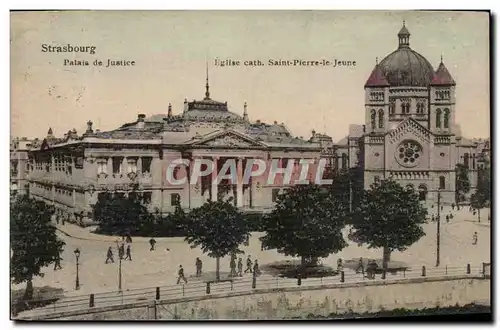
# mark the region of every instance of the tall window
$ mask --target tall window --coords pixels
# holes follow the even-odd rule
[[[383,128],[384,126],[384,111],[381,109],[380,108],[378,113],[379,119],[379,128]]]
[[[472,156],[472,169],[475,170],[476,164],[475,160],[476,158],[474,153]]]
[[[174,206],[179,206],[180,204],[180,195],[178,193],[175,193],[171,194],[171,205]]]
[[[118,174],[122,173],[122,158],[120,157],[113,157],[112,160],[113,174]]]
[[[440,176],[439,179],[439,189],[445,189],[445,178],[444,176]]]
[[[342,153],[342,169],[346,169],[347,167],[347,155],[346,153]]]
[[[371,110],[371,128],[374,129],[376,128],[376,112],[375,110]]]
[[[467,153],[465,153],[463,157],[464,159],[464,166],[467,168],[469,168],[469,154]]]
[[[419,200],[421,201],[425,201],[426,199],[427,192],[427,188],[425,184],[421,184],[420,186],[419,184]]]
[[[151,172],[151,169],[152,157],[143,157],[142,160],[142,171],[143,173],[147,173]]]
[[[391,102],[389,106],[389,114],[394,114],[395,110],[395,103],[393,102]]]
[[[438,108],[436,111],[436,128],[441,128],[441,109]]]
[[[448,109],[444,109],[444,128],[449,128],[449,120],[450,110]]]
[[[106,174],[107,172],[107,160],[105,159],[99,159],[97,162],[97,173],[100,174]]]

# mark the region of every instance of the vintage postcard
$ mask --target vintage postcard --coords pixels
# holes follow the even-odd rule
[[[331,11],[11,11],[10,257],[11,317],[17,320],[263,320],[371,318],[450,314],[491,319],[490,12],[475,11]]]

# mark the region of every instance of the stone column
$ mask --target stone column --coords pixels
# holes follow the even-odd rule
[[[142,157],[138,157],[137,162],[137,173],[140,174],[142,173]]]
[[[218,199],[218,184],[217,180],[218,168],[218,157],[213,157],[212,160],[213,165],[212,169],[211,178],[211,200],[215,203]]]
[[[107,162],[107,173],[108,175],[112,175],[113,173],[113,157],[108,157]]]
[[[237,181],[236,186],[237,184],[236,201],[236,206],[238,207],[242,207],[243,205],[243,158],[239,157],[237,160]]]
[[[128,166],[127,161],[127,157],[123,157],[122,162],[122,170],[121,174],[127,175],[128,174],[128,170],[127,168]]]

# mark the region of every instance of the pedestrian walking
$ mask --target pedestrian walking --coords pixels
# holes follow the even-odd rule
[[[340,273],[343,269],[343,262],[341,258],[339,258],[337,262],[337,271]]]
[[[119,259],[123,259],[125,252],[125,247],[123,242],[118,248],[118,253]]]
[[[453,203],[451,205],[453,211],[455,207],[455,204]]]
[[[237,275],[236,272],[236,263],[235,259],[231,258],[230,265],[230,272],[229,277],[233,277]]]
[[[131,245],[129,244],[128,243],[126,251],[126,255],[125,260],[127,260],[127,259],[131,261],[132,261],[131,254]]]
[[[59,219],[60,221],[59,216],[59,215],[56,215],[56,224],[59,225]]]
[[[127,233],[125,238],[125,242],[129,244],[132,243],[132,239],[129,233]]]
[[[476,245],[477,245],[478,241],[478,236],[477,232],[474,232],[473,237],[473,243],[471,244]]]
[[[112,263],[114,263],[113,252],[112,247],[109,247],[107,251],[107,257],[105,262],[107,265],[109,261]]]
[[[253,266],[253,276],[255,276],[255,277],[260,275],[261,274],[258,263],[258,260],[256,259]]]
[[[244,273],[250,272],[251,274],[252,270],[252,263],[251,256],[248,256],[246,263],[247,268],[245,269]]]
[[[156,240],[153,238],[152,237],[149,241],[150,245],[150,251],[154,251],[155,249]]]
[[[196,277],[197,277],[201,276],[202,272],[202,262],[199,257],[197,257],[195,262],[196,272]]]
[[[450,221],[449,216],[450,215],[446,215],[446,217],[445,218],[447,223],[449,223],[449,219]]]
[[[371,260],[367,265],[367,278],[370,279],[375,279],[375,273],[378,266],[374,260]]]
[[[240,258],[239,257],[237,266],[238,268],[238,274],[241,278],[243,275],[243,265],[242,258]]]
[[[59,252],[55,258],[55,260],[54,271],[60,269],[62,269],[60,262],[61,262],[62,258],[61,259],[60,254]]]
[[[364,273],[363,259],[360,256],[358,263],[358,265],[356,269],[356,273],[359,274],[360,272],[360,270],[363,275]]]
[[[185,283],[187,283],[187,279],[185,278],[184,271],[182,265],[179,266],[178,275],[177,284],[179,284],[181,279],[183,279]]]
[[[432,215],[431,220],[433,223],[435,220],[435,219],[434,215]]]

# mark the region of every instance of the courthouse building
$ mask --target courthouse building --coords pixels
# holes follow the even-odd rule
[[[165,213],[172,212],[178,204],[185,209],[197,207],[210,199],[232,199],[236,206],[242,209],[263,212],[272,208],[278,194],[291,184],[282,182],[283,174],[271,182],[267,182],[267,172],[244,183],[239,180],[235,185],[225,180],[215,185],[211,176],[205,176],[192,184],[174,185],[167,180],[167,167],[176,159],[188,159],[191,163],[200,157],[215,162],[219,171],[227,159],[234,159],[240,175],[251,159],[261,159],[269,164],[278,158],[280,167],[293,166],[293,179],[297,179],[301,168],[296,164],[298,159],[310,159],[316,163],[324,157],[328,166],[337,169],[361,166],[364,172],[363,185],[368,187],[377,180],[392,177],[405,186],[410,186],[419,191],[420,200],[435,204],[437,191],[441,190],[442,202],[451,204],[455,199],[455,165],[461,163],[468,167],[472,188],[476,185],[479,154],[489,148],[489,142],[469,140],[461,136],[460,128],[455,121],[455,81],[441,59],[436,71],[426,58],[410,48],[410,34],[404,25],[397,35],[398,48],[375,65],[365,84],[365,124],[350,125],[348,136],[336,143],[326,135],[313,132],[312,137],[307,140],[293,136],[283,123],[268,124],[250,120],[246,102],[240,111],[231,111],[226,102],[218,102],[211,98],[207,76],[205,96],[202,100],[184,101],[184,108],[177,115],[169,104],[167,114],[147,116],[140,113],[135,121],[108,132],[99,132],[89,120],[85,133],[79,135],[73,128],[61,138],[56,138],[50,129],[45,139],[34,145],[29,154],[29,178],[31,195],[55,205],[57,210],[74,221],[85,223],[92,221],[92,206],[104,192],[127,194],[135,189],[152,209]],[[193,168],[189,165],[174,170],[174,178],[183,178]],[[315,167],[313,163],[308,179],[313,179]]]

